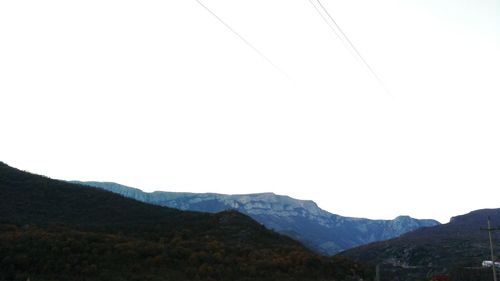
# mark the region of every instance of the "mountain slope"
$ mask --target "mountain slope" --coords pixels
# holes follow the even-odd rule
[[[330,255],[346,249],[376,241],[389,239],[418,228],[436,225],[439,222],[432,220],[418,220],[403,215],[393,220],[374,220],[344,217],[327,212],[321,209],[312,201],[294,199],[290,197],[267,193],[243,195],[228,195],[211,193],[199,194],[195,193],[157,192],[147,193],[137,189],[113,183],[101,182],[74,182],[100,188],[132,198],[143,202],[185,210],[208,212],[219,212],[224,210],[233,209],[250,216],[267,227],[298,240],[317,252]]]
[[[0,280],[129,280],[349,280],[361,277],[368,273],[360,266],[342,258],[326,258],[315,255],[293,240],[268,230],[247,216],[233,211],[211,214],[182,211],[143,203],[95,188],[84,187],[31,174],[10,167],[0,161]]]
[[[500,227],[500,209],[483,209],[452,218],[449,223],[428,228],[420,229],[391,240],[370,244],[341,253],[341,255],[352,258],[356,260],[373,264],[382,264],[387,275],[399,277],[403,276],[408,280],[420,280],[430,274],[446,274],[452,276],[452,280],[491,280],[491,269],[481,269],[482,260],[490,260],[488,233],[479,229],[487,227],[487,218],[491,217],[492,227]],[[493,239],[497,246],[500,241],[500,233],[494,232]]]

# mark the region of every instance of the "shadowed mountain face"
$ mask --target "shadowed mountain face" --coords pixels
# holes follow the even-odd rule
[[[143,202],[185,210],[208,212],[219,212],[225,210],[232,209],[248,215],[269,228],[298,240],[319,253],[330,255],[346,249],[376,241],[389,239],[419,228],[437,225],[437,220],[419,220],[406,216],[400,216],[393,220],[374,220],[339,216],[320,209],[313,201],[298,200],[290,197],[267,193],[243,195],[229,195],[209,193],[200,194],[194,193],[162,192],[147,193],[137,189],[113,183],[101,182],[74,182],[101,188]]]
[[[55,180],[14,169],[0,161],[0,280],[102,280],[111,281],[134,280],[207,280],[248,280],[357,280],[368,277],[366,270],[360,265],[341,258],[327,258],[316,255],[294,240],[267,229],[246,215],[233,211],[212,214],[184,211],[143,203],[103,190]]]
[[[423,280],[430,275],[449,275],[452,280],[492,280],[491,269],[481,269],[482,260],[491,260],[488,235],[487,231],[482,231],[481,228],[487,228],[487,221],[490,216],[492,227],[500,228],[500,209],[484,209],[471,212],[464,215],[453,217],[449,223],[428,228],[420,229],[391,240],[373,243],[343,252],[341,255],[352,258],[356,260],[373,264],[381,264],[386,275],[394,279],[409,280]],[[497,230],[492,236],[496,246],[500,243],[500,234]]]

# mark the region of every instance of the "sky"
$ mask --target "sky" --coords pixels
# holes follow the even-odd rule
[[[0,161],[24,170],[63,180],[113,181],[149,191],[155,190],[238,194],[272,192],[315,201],[321,208],[340,215],[388,220],[402,214],[448,222],[450,217],[483,208],[499,208],[500,184],[500,0],[320,0],[323,5],[378,77],[379,82],[344,39],[338,37],[328,25],[329,19],[316,0],[199,0],[132,0],[44,1],[0,1]]]

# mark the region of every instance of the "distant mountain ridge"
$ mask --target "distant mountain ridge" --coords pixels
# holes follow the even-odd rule
[[[217,213],[231,208],[248,215],[269,228],[298,240],[314,250],[323,254],[331,255],[344,250],[376,241],[390,239],[419,228],[433,226],[440,223],[434,220],[420,220],[405,216],[400,216],[392,220],[373,220],[361,218],[345,217],[330,213],[318,207],[315,202],[308,200],[299,200],[286,196],[269,193],[264,193],[241,195],[230,195],[211,193],[199,193],[165,192],[159,191],[148,193],[140,190],[115,183],[105,182],[72,182],[100,188],[143,202],[185,210]]]
[[[452,218],[449,223],[417,230],[387,241],[377,242],[348,250],[339,254],[346,257],[352,258],[358,261],[373,264],[380,264],[383,268],[382,274],[394,279],[415,280],[423,280],[430,275],[448,275],[453,281],[470,280],[491,280],[491,269],[481,267],[483,260],[491,260],[490,255],[488,232],[480,229],[487,229],[487,222],[490,217],[492,227],[498,229],[500,225],[500,209],[482,209]],[[498,244],[500,240],[500,232],[495,230],[492,234],[496,254],[498,255]]]

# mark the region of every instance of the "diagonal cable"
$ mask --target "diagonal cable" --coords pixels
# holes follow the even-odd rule
[[[385,84],[375,71],[366,60],[358,50],[346,34],[338,24],[333,17],[324,6],[321,2],[320,0],[316,0],[319,5],[324,12],[335,26],[336,28],[337,29],[334,28],[329,24],[330,27],[340,39],[348,44],[350,48],[354,51],[357,56],[384,89],[387,93],[389,95],[392,97],[391,93],[390,93]],[[340,38],[340,34],[336,31],[338,30],[342,36],[342,38]],[[319,12],[316,6],[313,4],[318,12]],[[323,18],[324,19],[325,19],[323,15],[320,13]],[[311,0],[309,0],[311,3],[312,4]]]
[[[288,74],[281,69],[272,61],[258,49],[241,35],[227,23],[224,21],[216,14],[199,0],[194,0],[213,16],[228,29],[234,34],[262,58],[284,75],[288,77]]]
[[[309,2],[314,8],[321,17],[329,27],[335,34],[340,41],[345,44],[345,41],[340,35],[337,31],[323,14],[313,2],[313,0],[308,0]]]

